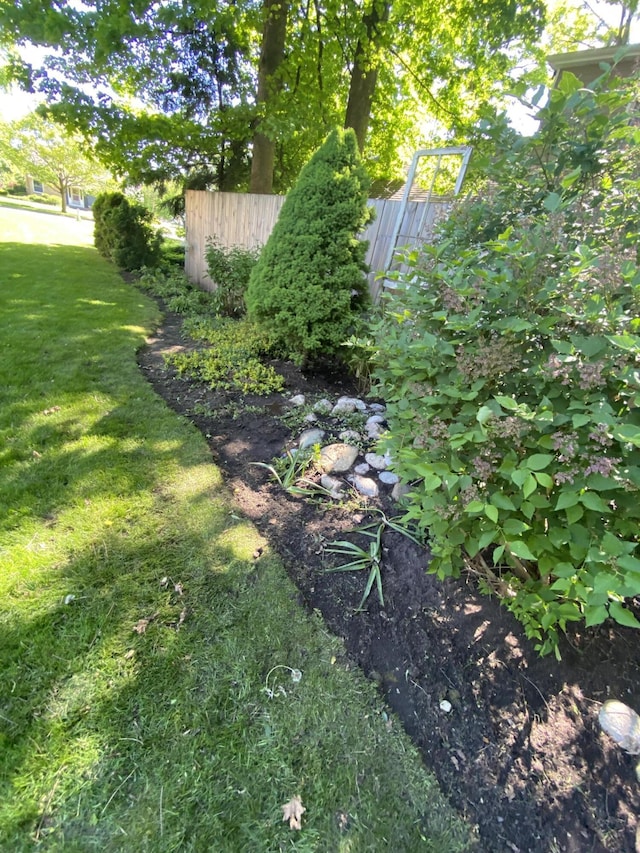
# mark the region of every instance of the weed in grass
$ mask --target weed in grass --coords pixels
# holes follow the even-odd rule
[[[368,578],[362,598],[355,612],[362,611],[375,583],[380,603],[384,608],[384,602],[382,580],[382,559],[383,555],[382,540],[383,533],[389,529],[406,536],[417,544],[422,545],[418,538],[403,524],[396,519],[389,519],[382,510],[374,509],[370,510],[380,516],[380,520],[359,527],[353,532],[372,538],[367,550],[348,540],[337,540],[325,546],[325,552],[352,558],[341,565],[327,569],[326,572],[369,570]]]
[[[317,456],[317,449],[309,448],[305,450],[299,450],[295,452],[287,451],[284,456],[274,460],[272,464],[252,461],[251,465],[266,469],[274,480],[286,492],[293,494],[299,482],[305,475],[314,461],[314,456]]]

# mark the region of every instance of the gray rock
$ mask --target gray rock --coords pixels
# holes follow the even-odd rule
[[[298,394],[289,399],[289,404],[299,407],[304,406],[306,401],[304,394]]]
[[[385,420],[383,416],[379,414],[375,414],[368,418],[366,422],[366,427],[369,427],[371,425],[378,425],[383,424]]]
[[[355,445],[361,440],[361,435],[355,430],[343,430],[339,435],[339,439],[345,443]]]
[[[374,412],[379,413],[385,412],[386,410],[386,406],[382,404],[378,403],[370,403],[369,405],[369,409]]]
[[[349,478],[355,489],[362,495],[370,497],[377,497],[379,493],[379,487],[375,480],[355,474]]]
[[[300,436],[298,443],[299,447],[301,450],[309,448],[316,444],[320,443],[325,434],[325,431],[319,428],[306,429]]]
[[[319,420],[318,419],[317,415],[312,412],[311,412],[305,416],[303,420],[307,423],[315,423]]]
[[[331,497],[338,500],[344,497],[343,483],[338,479],[325,474],[321,476],[320,482],[321,486],[329,491]]]
[[[331,412],[333,415],[346,414],[352,413],[357,410],[360,411],[366,411],[366,404],[361,399],[344,396],[338,399]]]
[[[358,449],[343,443],[328,445],[322,448],[320,454],[320,464],[325,472],[329,472],[333,471],[338,472],[350,470],[358,455]]]
[[[599,711],[599,723],[603,730],[628,753],[634,755],[640,754],[640,716],[632,709],[618,700],[607,700]]]
[[[401,502],[411,489],[409,485],[398,482],[394,487],[391,493],[391,496],[394,501]]]
[[[329,414],[334,406],[331,401],[325,398],[322,398],[315,403],[313,407],[313,411],[322,414]]]
[[[380,481],[387,485],[394,485],[399,483],[399,477],[394,473],[386,470],[380,472],[379,477]]]
[[[354,471],[356,474],[363,475],[367,474],[370,470],[370,466],[365,462],[359,464],[354,467]]]
[[[388,466],[388,457],[373,453],[367,453],[365,456],[365,461],[373,468],[379,471],[385,470]]]

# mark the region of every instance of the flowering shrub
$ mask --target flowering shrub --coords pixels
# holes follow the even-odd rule
[[[588,91],[567,74],[541,114],[541,130],[532,139],[513,138],[493,167],[485,198],[463,204],[445,227],[438,245],[407,257],[411,271],[398,277],[398,293],[390,298],[387,315],[378,328],[377,384],[388,405],[389,433],[387,443],[403,481],[411,485],[407,516],[429,531],[433,556],[431,570],[443,577],[457,574],[465,566],[481,576],[482,586],[498,593],[522,623],[542,654],[557,649],[559,632],[575,620],[594,626],[611,617],[622,625],[640,628],[627,600],[640,595],[640,290],[636,208],[640,179],[640,136],[636,82]]]

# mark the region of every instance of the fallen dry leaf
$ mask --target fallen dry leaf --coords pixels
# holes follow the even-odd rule
[[[43,415],[47,415],[55,413],[61,410],[60,406],[57,405],[46,409],[42,412]]]
[[[141,635],[145,633],[150,621],[149,619],[143,618],[138,621],[138,622],[133,628],[134,631]]]
[[[288,802],[281,807],[283,812],[283,821],[289,821],[290,829],[301,830],[301,817],[306,812],[306,808],[302,804],[301,798],[296,795]]]

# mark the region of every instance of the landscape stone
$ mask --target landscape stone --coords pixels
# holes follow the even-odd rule
[[[336,471],[336,472],[347,471],[352,467],[358,455],[358,449],[349,445],[342,443],[327,445],[321,449],[320,456],[320,464],[325,472]]]
[[[378,403],[370,403],[369,405],[369,409],[374,412],[379,413],[385,412],[386,410],[386,406],[382,404]]]
[[[361,437],[359,433],[355,430],[343,430],[339,435],[340,440],[348,444],[356,444],[360,441]]]
[[[354,467],[354,472],[360,475],[364,475],[368,473],[371,469],[369,465],[365,462],[359,464]]]
[[[325,434],[325,431],[319,428],[306,429],[300,436],[298,443],[299,447],[301,450],[309,448],[321,441]]]
[[[323,398],[316,402],[313,406],[313,411],[322,414],[328,414],[332,411],[333,405],[330,400]]]
[[[340,500],[344,495],[343,484],[339,479],[323,473],[320,480],[320,485],[329,491],[332,498]]]
[[[391,493],[392,500],[399,502],[407,495],[410,490],[410,486],[407,484],[403,484],[398,481],[394,487]]]
[[[385,456],[373,453],[366,453],[365,458],[366,462],[373,468],[379,471],[385,470],[388,466],[389,461],[387,456]]]
[[[349,479],[357,491],[364,496],[373,497],[377,497],[379,493],[379,487],[375,480],[354,473]]]
[[[304,394],[298,394],[289,399],[289,403],[295,406],[300,407],[305,405],[306,400]]]
[[[366,403],[358,398],[343,396],[338,399],[331,412],[333,415],[346,414],[352,413],[357,410],[360,411],[366,411]]]
[[[387,485],[393,485],[399,483],[399,477],[394,473],[386,470],[380,472],[379,477],[380,481]]]
[[[617,743],[625,750],[632,755],[640,754],[640,717],[632,708],[617,700],[607,700],[599,711],[599,723],[603,730]]]
[[[313,423],[317,422],[318,418],[317,415],[312,412],[310,412],[305,416],[303,420],[308,423]]]

